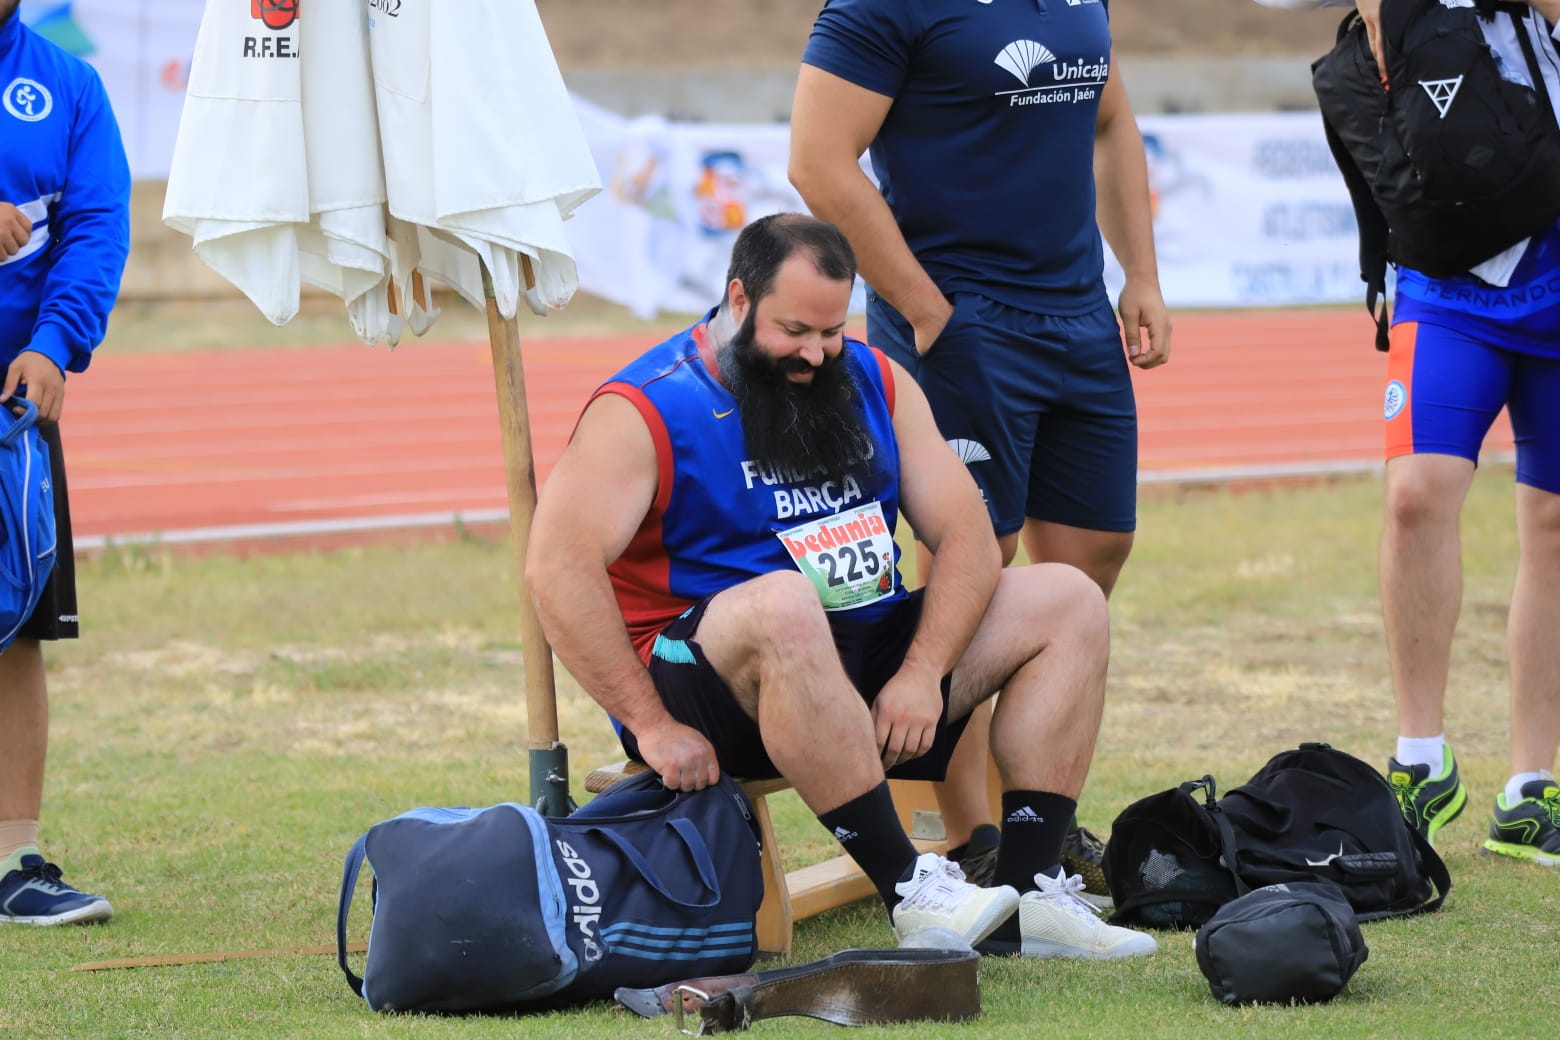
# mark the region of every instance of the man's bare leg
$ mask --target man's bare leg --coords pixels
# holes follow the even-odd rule
[[[33,845],[36,840],[36,825],[40,815],[48,732],[48,707],[43,655],[37,639],[16,639],[0,657],[0,824],[10,824],[5,833],[20,836],[26,828],[19,825],[30,824],[31,839],[11,848],[0,848],[0,864],[24,845]]]
[[[878,889],[901,938],[924,927],[946,927],[973,945],[1013,914],[1018,895],[1010,889],[978,889],[954,879],[936,856],[918,857],[895,812],[880,757],[871,711],[844,671],[815,589],[801,573],[776,572],[748,581],[713,598],[700,624],[696,637],[709,662],[724,679],[745,712],[757,721],[770,760]]]
[[[1080,528],[1029,518],[1021,530],[999,538],[1005,565],[1013,562],[1021,539],[1030,562],[1067,563],[1085,572],[1109,598],[1134,541],[1133,532],[1108,532]],[[973,712],[948,767],[945,781],[934,786],[951,850],[958,851],[968,843],[977,828],[993,824],[988,781],[991,711],[979,708]],[[923,575],[930,561],[923,552],[917,557]]]
[[[1410,738],[1434,737],[1444,732],[1444,702],[1452,641],[1461,608],[1460,514],[1474,474],[1474,463],[1455,456],[1423,454],[1396,457],[1387,462],[1385,522],[1380,554],[1380,589],[1400,734]]]

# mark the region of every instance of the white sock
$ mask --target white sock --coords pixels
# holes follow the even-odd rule
[[[1400,736],[1397,741],[1397,751],[1395,757],[1399,763],[1408,766],[1423,764],[1429,766],[1431,777],[1437,776],[1443,767],[1445,740],[1444,733],[1433,737],[1415,738]]]
[[[1555,780],[1552,772],[1548,770],[1517,773],[1508,780],[1505,790],[1505,804],[1508,808],[1515,805],[1522,800],[1521,788],[1528,782],[1539,780]]]

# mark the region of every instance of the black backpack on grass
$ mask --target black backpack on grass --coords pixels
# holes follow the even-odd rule
[[[1434,277],[1455,277],[1552,224],[1560,215],[1560,134],[1535,51],[1523,22],[1533,13],[1526,4],[1483,0],[1383,0],[1380,14],[1386,75],[1379,73],[1358,13],[1351,11],[1340,26],[1337,45],[1312,65],[1312,78],[1330,148],[1349,189],[1359,227],[1361,276],[1367,287],[1366,305],[1377,322],[1376,348],[1388,349],[1388,317],[1384,301],[1386,267],[1389,260]],[[1504,80],[1478,21],[1511,18],[1533,87]]]
[[[1453,884],[1439,855],[1404,819],[1388,781],[1367,764],[1326,744],[1308,743],[1275,756],[1246,783],[1218,799],[1211,775],[1133,803],[1115,819],[1103,865],[1115,901],[1114,923],[1173,928],[1201,926],[1221,905],[1250,890],[1277,883],[1327,881],[1341,888],[1360,920],[1433,911],[1441,905]]]

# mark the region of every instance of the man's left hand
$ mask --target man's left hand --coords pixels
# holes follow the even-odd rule
[[[1118,308],[1125,336],[1130,363],[1141,369],[1148,369],[1159,366],[1169,360],[1171,333],[1171,320],[1158,285],[1135,283],[1129,279],[1119,297]]]
[[[30,240],[32,233],[32,221],[16,206],[7,202],[0,202],[0,257],[10,257],[16,255]]]
[[[0,403],[8,402],[20,384],[27,387],[26,396],[37,408],[42,421],[57,422],[62,412],[65,384],[64,375],[51,359],[38,351],[23,350],[8,367],[3,392],[0,392]]]
[[[876,738],[885,770],[924,755],[933,745],[942,713],[941,676],[922,669],[902,667],[879,692],[871,708]]]

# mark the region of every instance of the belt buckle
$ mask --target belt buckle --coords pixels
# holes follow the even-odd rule
[[[684,1035],[697,1036],[704,1035],[704,1021],[700,1020],[697,1029],[689,1030],[685,1026],[684,994],[696,996],[702,1003],[710,999],[709,994],[695,987],[685,984],[680,984],[674,989],[673,994],[675,1001],[673,1011],[675,1024],[678,1032]]]

